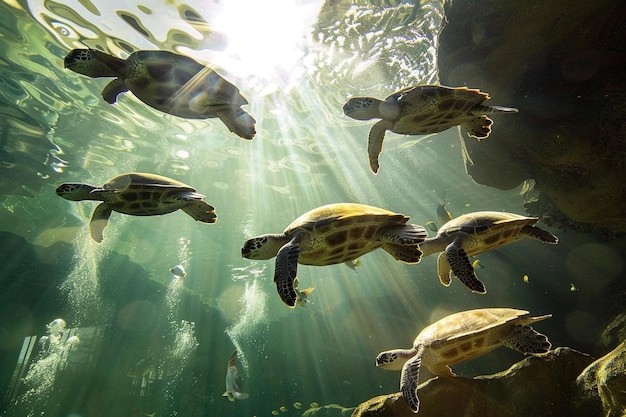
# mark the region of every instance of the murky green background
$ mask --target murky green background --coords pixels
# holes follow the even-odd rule
[[[424,138],[387,134],[379,175],[373,176],[367,167],[366,140],[371,123],[351,120],[340,109],[350,95],[370,95],[381,98],[404,86],[437,81],[435,49],[444,11],[439,3],[322,4],[315,1],[281,1],[281,14],[269,12],[258,2],[173,2],[151,1],[114,6],[105,1],[31,2],[13,0],[0,3],[0,250],[1,269],[0,392],[8,392],[24,337],[49,335],[33,351],[30,371],[13,397],[3,396],[6,415],[110,416],[115,415],[213,415],[270,416],[283,405],[289,409],[280,415],[300,415],[312,402],[352,407],[374,396],[397,391],[399,374],[375,368],[373,359],[380,350],[409,346],[420,328],[452,311],[493,306],[513,307],[555,316],[537,327],[554,343],[595,354],[599,332],[620,306],[617,290],[614,299],[606,296],[623,270],[620,252],[598,238],[552,229],[562,240],[555,247],[528,240],[480,255],[479,275],[490,291],[484,296],[472,294],[456,279],[448,289],[437,281],[435,255],[416,265],[402,265],[380,250],[363,257],[355,271],[343,265],[299,268],[300,288],[315,287],[309,306],[290,310],[281,303],[273,282],[273,262],[241,259],[240,248],[245,239],[262,233],[279,233],[299,214],[332,202],[359,202],[409,214],[417,225],[437,220],[436,207],[443,199],[454,216],[483,209],[525,213],[518,189],[505,192],[477,185],[465,173],[457,129]],[[245,109],[258,120],[255,140],[242,141],[217,120],[188,121],[151,110],[128,93],[111,106],[99,96],[108,79],[94,80],[63,69],[63,58],[71,48],[98,47],[121,57],[136,49],[166,49],[186,54],[212,66],[239,87],[250,103]],[[141,218],[113,214],[102,245],[89,239],[87,224],[96,202],[73,203],[56,197],[53,190],[60,182],[77,181],[100,185],[113,176],[133,171],[158,173],[193,185],[216,209],[219,219],[215,225],[198,224],[183,213]],[[503,348],[486,357],[454,368],[459,375],[500,372],[522,356]],[[240,349],[239,367],[249,399],[233,404],[222,397],[227,360],[234,349]],[[58,317],[66,321],[65,336],[57,341],[50,325]],[[185,266],[188,276],[175,282],[168,270],[177,263]],[[137,377],[135,364],[148,358],[152,366]],[[69,329],[78,329],[79,342],[67,341]],[[510,116],[495,117],[494,130]]]

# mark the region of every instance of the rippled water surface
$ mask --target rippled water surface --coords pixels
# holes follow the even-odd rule
[[[420,328],[448,313],[470,308],[507,306],[555,316],[540,326],[556,345],[587,350],[604,317],[588,301],[622,271],[622,260],[609,247],[573,233],[564,234],[556,248],[527,240],[481,255],[479,274],[490,291],[482,297],[471,293],[456,279],[448,289],[437,281],[435,255],[416,265],[401,264],[380,250],[362,257],[356,269],[341,265],[299,268],[300,288],[315,287],[306,308],[287,309],[280,301],[273,282],[274,261],[251,261],[240,257],[243,240],[263,233],[279,233],[297,216],[320,205],[338,202],[358,202],[405,213],[417,224],[438,223],[436,208],[443,201],[453,215],[482,210],[503,210],[524,214],[519,189],[504,192],[475,184],[465,173],[459,133],[454,128],[438,135],[409,137],[388,133],[378,176],[368,171],[366,147],[370,123],[346,118],[341,107],[353,94],[382,97],[411,84],[437,82],[436,47],[444,10],[438,2],[326,2],[310,0],[283,1],[278,14],[254,1],[158,1],[130,2],[88,1],[5,1],[0,4],[0,224],[5,295],[2,323],[0,390],[8,393],[24,337],[37,335],[29,368],[16,392],[4,398],[8,415],[108,416],[137,415],[213,415],[270,416],[283,405],[288,410],[280,415],[299,415],[313,403],[352,407],[374,396],[397,391],[398,374],[375,368],[374,359],[379,351],[409,346]],[[244,107],[257,121],[257,137],[248,142],[231,133],[219,120],[185,120],[153,110],[128,93],[111,106],[99,95],[109,79],[92,79],[64,69],[62,60],[71,48],[96,48],[124,58],[137,49],[164,49],[187,55],[210,66],[239,87],[250,104]],[[101,185],[120,172],[155,172],[194,186],[215,208],[220,220],[212,226],[195,222],[182,212],[156,217],[131,217],[113,213],[102,244],[90,240],[87,224],[96,202],[69,202],[54,195],[55,186],[65,181]],[[504,349],[457,368],[457,373],[471,375],[502,370],[522,356]],[[249,399],[232,403],[222,396],[228,358],[235,348],[239,353],[238,367]],[[187,276],[178,279],[168,271],[175,265],[183,265]],[[589,275],[599,277],[589,286]]]

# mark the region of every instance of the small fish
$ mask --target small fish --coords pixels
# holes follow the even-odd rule
[[[526,283],[529,283],[529,277],[528,275],[524,275],[523,277],[523,281]]]
[[[481,264],[480,260],[477,259],[473,261],[472,266],[475,270],[478,267],[483,268],[485,267]]]
[[[293,408],[300,409],[301,409],[302,405],[300,402],[294,402],[293,406],[295,407]]]
[[[237,350],[235,350],[231,355],[227,367],[227,371],[225,381],[226,390],[223,396],[228,397],[229,401],[242,400],[248,398],[249,394],[241,392],[240,387],[240,378],[238,370],[236,366]]]
[[[181,265],[177,265],[169,269],[169,272],[173,274],[175,277],[179,278],[183,278],[187,275],[186,274],[184,267]]]
[[[445,207],[447,203],[448,202],[440,202],[437,207],[437,214],[439,221],[443,224],[447,223],[449,221],[453,218],[451,214]]]
[[[424,226],[430,230],[436,233],[437,231],[438,233],[438,228],[436,224],[432,221],[428,221]]]
[[[294,289],[297,295],[296,300],[297,304],[303,307],[306,307],[306,304],[309,302],[308,299],[309,294],[315,289],[311,287],[303,290],[298,290],[298,280],[296,277],[294,280]]]
[[[320,406],[317,402],[313,402],[310,404],[310,408],[319,408]]]
[[[351,269],[354,270],[358,267],[361,266],[361,263],[359,259],[354,259],[356,260],[348,261],[347,261],[343,263]]]
[[[288,408],[287,407],[283,405],[284,406],[282,406],[278,409],[282,412],[287,412],[288,410]]]
[[[570,283],[570,291],[573,292],[578,291],[578,288],[572,283]]]
[[[279,411],[275,410],[271,410],[273,411],[271,413],[276,416],[279,415]]]

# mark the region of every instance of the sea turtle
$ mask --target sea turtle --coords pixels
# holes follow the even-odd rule
[[[217,218],[213,207],[203,200],[204,196],[197,193],[195,189],[178,181],[160,175],[145,173],[127,173],[114,177],[101,187],[94,186],[82,183],[64,183],[57,187],[56,194],[71,201],[94,200],[103,202],[96,207],[90,221],[90,229],[91,237],[97,242],[101,242],[103,238],[103,232],[113,211],[125,214],[139,216],[149,216],[166,214],[181,209],[196,220],[205,223],[215,223]]]
[[[117,77],[104,88],[102,94],[107,103],[115,103],[118,95],[129,90],[144,103],[160,111],[180,117],[193,119],[220,118],[229,130],[246,139],[252,139],[255,134],[255,120],[240,107],[248,103],[235,86],[223,78],[218,73],[188,57],[167,51],[151,50],[134,52],[124,60],[94,49],[73,49],[64,59],[65,67],[77,73],[95,78],[102,77]]]
[[[451,283],[450,273],[454,274],[464,284],[474,292],[481,293],[486,293],[485,285],[478,279],[468,256],[473,256],[497,247],[511,243],[524,238],[529,238],[539,240],[545,243],[554,244],[558,243],[558,238],[549,232],[534,226],[538,219],[511,213],[490,211],[482,211],[462,215],[451,220],[442,225],[435,237],[429,238],[419,244],[424,256],[440,252],[437,266],[439,279],[443,285],[447,286]]]
[[[530,324],[549,318],[550,314],[531,318],[528,311],[506,308],[487,308],[464,311],[449,315],[423,329],[415,339],[411,349],[398,349],[381,352],[376,359],[376,366],[391,370],[401,370],[400,389],[410,408],[417,414],[419,407],[417,392],[420,365],[423,363],[435,376],[455,376],[449,366],[476,358],[501,346],[505,346],[525,354],[540,355],[547,353],[552,346],[547,337],[531,328]]]
[[[402,89],[389,96],[383,101],[370,97],[353,97],[343,107],[344,114],[356,120],[382,119],[372,126],[369,134],[368,149],[370,169],[376,174],[380,166],[378,159],[381,152],[386,129],[399,134],[414,135],[421,135],[437,133],[458,125],[463,126],[471,136],[480,140],[488,137],[491,131],[490,125],[494,122],[484,113],[514,113],[519,111],[514,108],[495,106],[486,106],[481,104],[490,98],[487,94],[476,89],[461,87],[454,88],[436,85],[417,85]]]
[[[295,306],[299,298],[294,286],[297,270],[297,264],[316,265],[321,266],[353,261],[363,255],[381,247],[396,259],[408,263],[416,263],[420,261],[421,253],[418,246],[427,236],[425,229],[420,225],[407,224],[410,217],[383,209],[361,204],[341,203],[327,205],[314,209],[300,216],[289,225],[282,234],[266,234],[246,240],[242,248],[242,256],[246,258],[264,260],[276,257],[274,279],[279,294],[284,303],[291,307]]]

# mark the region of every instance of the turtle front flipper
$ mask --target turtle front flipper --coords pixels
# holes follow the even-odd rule
[[[90,234],[93,240],[99,243],[103,241],[103,230],[107,227],[109,218],[113,210],[105,203],[100,203],[96,208],[93,213],[89,224],[90,228]]]
[[[215,223],[217,220],[217,216],[214,210],[214,207],[204,201],[200,200],[194,200],[188,202],[186,206],[182,207],[183,211],[197,221],[205,223]]]
[[[381,120],[373,125],[369,133],[368,146],[369,165],[372,172],[375,174],[379,171],[379,156],[382,151],[384,138],[386,130],[391,129],[392,127],[392,123],[386,120]]]
[[[111,104],[113,104],[117,101],[117,97],[121,94],[129,91],[123,79],[117,78],[106,85],[102,92],[102,95],[105,101]]]
[[[402,395],[413,412],[418,413],[420,402],[417,393],[419,374],[421,363],[421,358],[424,350],[423,346],[420,346],[415,356],[405,363],[401,371],[400,388]]]
[[[453,242],[446,248],[445,253],[446,259],[454,275],[465,285],[474,292],[483,294],[487,292],[484,285],[477,277],[470,261],[464,249]]]
[[[297,275],[298,258],[300,250],[298,241],[293,239],[282,247],[278,252],[276,258],[274,280],[276,284],[278,293],[281,298],[286,305],[291,308],[295,307],[298,300],[298,296],[294,287],[294,281]]]
[[[256,120],[241,108],[236,108],[217,112],[216,114],[229,130],[244,139],[252,140],[256,133],[255,126]]]
[[[520,352],[524,354],[541,355],[546,353],[551,349],[551,344],[546,336],[534,330],[532,327],[523,325],[515,325],[510,337],[504,343],[504,345],[512,349]]]
[[[468,132],[469,136],[479,139],[479,140],[487,138],[491,132],[491,126],[493,122],[490,118],[485,115],[481,115],[483,116],[472,118],[472,119],[461,124],[465,129]]]

